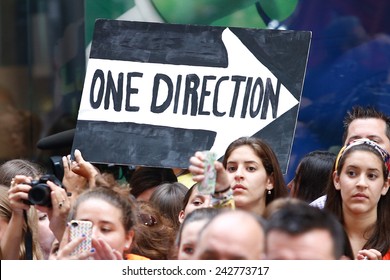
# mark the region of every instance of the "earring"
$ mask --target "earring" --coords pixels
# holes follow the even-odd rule
[[[267,194],[270,195],[271,195],[271,190],[268,190]]]

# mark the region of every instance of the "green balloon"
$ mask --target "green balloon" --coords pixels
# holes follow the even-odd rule
[[[253,5],[258,1],[256,0],[184,0],[151,0],[163,18],[169,23],[190,24],[209,24],[218,19],[222,18],[235,12]]]
[[[228,26],[262,28],[266,27],[266,23],[260,17],[256,7],[256,3],[260,5],[267,15],[273,20],[282,21],[289,17],[295,10],[298,3],[298,0],[212,0],[151,0],[161,16],[169,23],[190,24],[200,24]]]
[[[152,10],[154,6],[156,12],[168,23],[187,24],[197,24],[240,27],[247,28],[267,28],[267,25],[258,13],[256,5],[260,5],[269,18],[273,20],[282,21],[289,17],[295,10],[299,0],[200,0],[140,0],[143,1],[150,1]],[[115,19],[126,12],[132,9],[137,9],[135,0],[85,0],[85,18],[86,46],[91,42],[95,20],[99,18]]]

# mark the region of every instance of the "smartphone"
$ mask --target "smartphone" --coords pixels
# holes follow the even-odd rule
[[[216,153],[209,151],[203,151],[204,157],[205,155],[204,168],[204,175],[205,177],[203,181],[199,184],[198,189],[199,193],[207,195],[207,194],[211,194],[214,193],[215,189],[216,179],[216,171],[214,165],[214,163],[216,159]]]
[[[86,238],[76,247],[72,253],[72,255],[76,255],[87,251],[89,252],[92,248],[92,229],[93,225],[91,221],[72,220],[70,223],[70,240],[72,240],[78,237],[85,235]]]

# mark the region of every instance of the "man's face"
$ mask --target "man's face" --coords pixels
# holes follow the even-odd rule
[[[330,233],[322,229],[315,229],[305,233],[296,235],[291,235],[282,231],[274,230],[270,231],[267,237],[267,259],[274,260],[330,260],[335,259],[333,248],[333,241]]]
[[[214,219],[204,230],[199,237],[197,246],[195,252],[195,259],[206,260],[247,260],[262,259],[264,251],[264,234],[257,222],[253,217],[249,217],[249,214],[243,215],[231,213],[232,215],[224,213]],[[239,211],[237,209],[231,212]]]
[[[351,122],[349,126],[345,144],[349,143],[353,140],[363,138],[367,138],[375,142],[380,146],[390,153],[390,141],[386,135],[386,124],[383,120],[374,118],[369,118],[367,119],[357,119]]]

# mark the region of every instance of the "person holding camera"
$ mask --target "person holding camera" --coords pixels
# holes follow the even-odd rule
[[[49,219],[49,227],[55,238],[61,240],[66,227],[66,220],[70,210],[71,204],[65,188],[55,178],[48,175],[41,176],[39,180],[34,180],[30,177],[23,175],[16,175],[11,181],[10,188],[8,192],[8,196],[12,211],[12,215],[1,242],[1,248],[3,255],[3,259],[20,259],[19,250],[20,244],[25,241],[26,259],[38,258],[43,258],[42,254],[33,257],[32,252],[40,247],[37,235],[28,230],[26,233],[23,229],[26,223],[31,227],[37,227],[36,221],[27,220],[27,212],[31,211],[32,205],[37,210],[41,212],[46,213]]]

